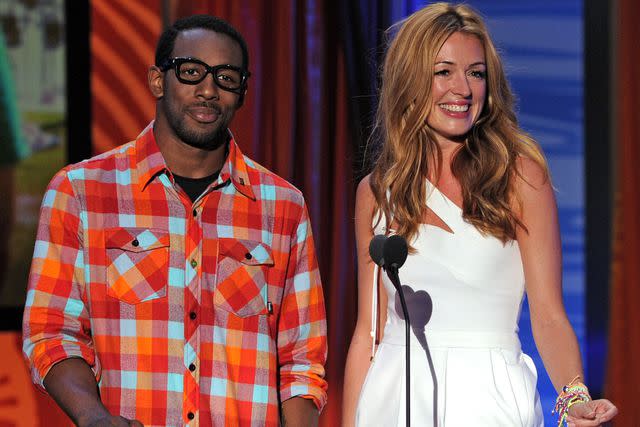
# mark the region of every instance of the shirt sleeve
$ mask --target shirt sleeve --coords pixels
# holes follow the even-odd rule
[[[301,210],[301,216],[293,235],[289,263],[286,274],[286,280],[278,328],[278,352],[280,367],[280,394],[282,402],[296,396],[312,399],[321,412],[327,401],[327,385],[324,366],[327,355],[326,316],[322,287],[315,252],[311,227],[306,208],[303,203]]]
[[[92,368],[98,380],[100,373],[100,367],[94,351],[91,338],[89,317],[86,305],[84,266],[79,202],[64,168],[50,182],[43,199],[28,286],[23,323],[23,351],[31,370],[33,382],[43,388],[43,380],[53,365],[67,358],[76,357],[83,358]]]

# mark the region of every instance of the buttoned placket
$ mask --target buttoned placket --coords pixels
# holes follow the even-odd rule
[[[185,375],[190,375],[199,391],[200,383],[200,355],[201,351],[200,330],[200,312],[202,293],[202,275],[203,271],[202,258],[203,235],[201,217],[202,207],[208,195],[204,194],[197,199],[194,204],[185,204],[186,235],[185,244],[185,269],[189,273],[185,275],[185,359]],[[189,426],[198,426],[199,393],[197,392],[193,408],[186,408],[187,422]]]

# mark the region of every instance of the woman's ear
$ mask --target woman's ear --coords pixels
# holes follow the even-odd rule
[[[153,65],[149,67],[148,74],[148,84],[151,92],[153,96],[157,99],[162,98],[164,91],[164,84],[163,73],[157,66]]]

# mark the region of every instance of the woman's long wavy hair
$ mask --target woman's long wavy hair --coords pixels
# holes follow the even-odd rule
[[[516,162],[519,156],[530,158],[540,165],[548,177],[547,165],[540,148],[532,138],[519,128],[514,111],[514,101],[497,51],[479,14],[466,5],[452,5],[445,3],[434,3],[416,12],[390,29],[400,28],[387,49],[382,72],[382,83],[375,125],[370,141],[376,140],[382,143],[369,180],[378,210],[389,224],[392,218],[397,233],[411,242],[417,233],[426,204],[426,177],[439,177],[442,163],[442,153],[427,120],[432,108],[432,87],[435,59],[441,47],[453,33],[460,32],[478,37],[484,48],[487,73],[487,96],[481,113],[452,161],[452,172],[461,184],[463,196],[463,218],[485,235],[492,235],[504,242],[515,240],[517,227],[525,228],[512,208],[514,200],[514,180],[518,173]]]

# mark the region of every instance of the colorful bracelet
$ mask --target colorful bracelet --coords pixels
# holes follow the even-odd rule
[[[591,400],[588,389],[582,382],[579,382],[580,376],[577,376],[564,387],[556,400],[555,406],[552,413],[558,413],[558,427],[561,427],[566,420],[569,409],[573,404],[581,402],[587,402]]]

